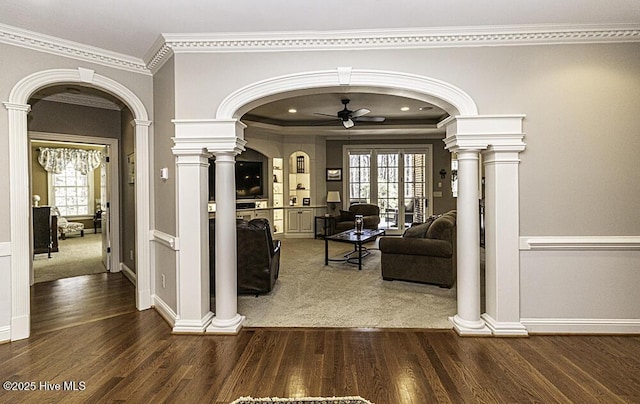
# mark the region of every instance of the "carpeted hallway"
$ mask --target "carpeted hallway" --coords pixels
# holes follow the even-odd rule
[[[272,327],[357,327],[414,328],[452,328],[447,318],[456,314],[456,288],[444,289],[436,286],[396,281],[382,281],[380,269],[380,251],[372,248],[371,255],[364,259],[363,271],[358,271],[357,265],[335,262],[324,265],[324,241],[308,239],[284,239],[282,243],[280,274],[274,290],[268,296],[239,296],[238,311],[247,317],[245,326]],[[349,244],[329,242],[329,256],[336,258],[353,249]],[[375,248],[373,243],[368,247]]]

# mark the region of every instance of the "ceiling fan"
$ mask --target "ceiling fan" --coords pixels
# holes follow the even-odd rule
[[[336,115],[333,115],[321,113],[314,113],[317,115],[332,117],[341,121],[344,127],[348,129],[354,126],[356,122],[383,122],[386,118],[378,116],[372,116],[368,117],[364,115],[371,113],[371,111],[365,108],[361,108],[354,111],[349,110],[346,105],[351,101],[347,98],[340,100],[344,106],[343,110],[338,111]]]

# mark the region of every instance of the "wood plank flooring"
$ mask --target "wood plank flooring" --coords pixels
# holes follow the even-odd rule
[[[228,403],[241,396],[270,397],[331,396],[358,395],[378,404],[413,403],[597,403],[640,403],[640,336],[534,336],[527,338],[462,338],[448,330],[350,329],[293,329],[265,328],[243,329],[238,336],[202,336],[172,335],[169,327],[154,310],[111,315],[81,324],[77,321],[52,331],[39,331],[27,340],[0,345],[0,379],[18,382],[76,382],[77,391],[0,391],[0,403],[43,402],[195,402]],[[112,283],[121,281],[111,274],[104,281],[104,296],[114,293]],[[94,290],[94,305],[101,304]],[[55,307],[58,314],[63,315],[64,307]],[[57,305],[54,298],[48,304]]]

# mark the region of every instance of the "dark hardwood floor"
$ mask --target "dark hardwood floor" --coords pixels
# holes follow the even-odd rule
[[[45,299],[59,317],[64,317],[66,306],[74,319],[68,323],[37,319],[41,314],[33,313],[37,331],[30,339],[0,345],[0,377],[2,381],[52,383],[76,382],[76,391],[0,391],[0,403],[44,402],[195,402],[228,403],[241,396],[278,397],[359,395],[377,404],[413,403],[596,403],[640,403],[640,336],[534,336],[527,338],[460,338],[451,330],[305,329],[243,329],[238,336],[172,335],[170,328],[154,310],[109,312],[109,296],[122,287],[133,301],[133,291],[118,274],[105,276],[101,286],[87,287],[65,292],[75,282],[56,286],[58,294]],[[70,294],[81,299],[83,289],[93,297],[85,303],[87,315],[76,315],[78,307],[65,305]],[[34,300],[43,299],[36,287]]]

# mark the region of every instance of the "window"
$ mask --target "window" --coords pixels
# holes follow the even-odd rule
[[[379,206],[381,219],[380,226],[388,230],[401,231],[415,222],[423,222],[432,210],[430,202],[431,192],[432,165],[431,161],[432,151],[432,145],[399,145],[400,147],[391,149],[383,145],[372,145],[365,148],[351,148],[345,145],[346,164],[349,173],[346,191],[348,198],[348,203],[371,203]]]
[[[61,173],[57,174],[54,173],[50,174],[51,183],[50,195],[53,195],[51,204],[59,209],[61,215],[65,216],[88,215],[93,213],[89,195],[92,195],[93,181],[93,170],[90,175],[84,174],[75,169],[73,163],[69,162]]]
[[[371,188],[370,180],[371,170],[371,157],[370,152],[349,152],[349,201],[352,203],[356,202],[365,203],[371,203],[371,196],[370,192]]]

